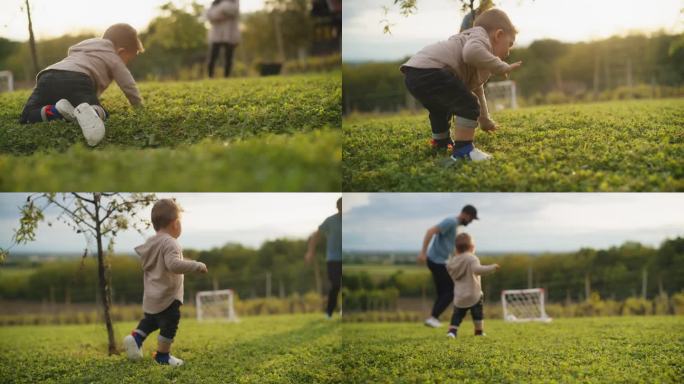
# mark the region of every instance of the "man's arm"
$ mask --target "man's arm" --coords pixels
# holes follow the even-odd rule
[[[305,255],[305,260],[306,262],[310,262],[314,258],[315,252],[316,247],[320,237],[320,231],[316,230],[309,238],[307,251]]]
[[[425,262],[427,259],[427,255],[426,255],[429,244],[433,237],[438,233],[440,233],[440,229],[437,225],[428,229],[424,237],[422,247],[417,259],[419,263],[420,262]]]

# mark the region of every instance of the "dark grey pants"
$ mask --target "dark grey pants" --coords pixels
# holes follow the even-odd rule
[[[328,261],[327,264],[328,279],[329,279],[331,286],[328,296],[328,301],[327,305],[326,312],[331,317],[337,305],[337,300],[341,286],[342,270],[342,261]]]
[[[480,113],[480,106],[477,98],[460,79],[445,69],[424,69],[409,67],[402,67],[405,77],[405,84],[408,90],[429,112],[429,117],[434,139],[444,139],[449,138],[450,121],[453,115],[470,120],[477,120]]]
[[[471,307],[467,308],[455,308],[451,320],[451,326],[458,327],[469,310],[471,311],[471,315],[474,321],[483,321],[483,296],[477,303]]]
[[[432,262],[428,258],[427,263],[428,267],[431,272],[436,290],[437,297],[433,305],[432,311],[431,315],[435,318],[438,318],[446,309],[453,300],[453,294],[454,286],[453,281],[446,268],[446,265]]]
[[[151,333],[159,329],[159,339],[160,339],[166,342],[172,342],[176,334],[181,315],[180,314],[180,307],[182,304],[179,300],[175,300],[172,304],[161,312],[156,314],[151,314],[145,313],[143,318],[139,323],[136,330],[142,331],[142,337],[146,337]]]
[[[232,70],[233,58],[233,53],[235,48],[235,44],[225,43],[212,43],[210,50],[210,56],[208,66],[208,73],[209,77],[213,77],[214,73],[214,67],[219,55],[220,48],[224,47],[225,60],[224,65],[224,77],[229,77]]]
[[[20,119],[20,124],[34,123],[43,121],[41,111],[44,106],[53,105],[61,99],[67,99],[74,107],[84,102],[93,105],[101,105],[97,97],[95,85],[89,76],[83,73],[71,71],[53,70],[49,70],[42,73],[39,77],[35,88],[26,103],[22,112]]]

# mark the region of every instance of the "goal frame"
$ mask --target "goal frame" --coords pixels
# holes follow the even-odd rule
[[[487,99],[487,104],[492,104],[492,105],[496,111],[501,110],[506,108],[500,108],[498,103],[495,101],[500,98],[492,96],[491,93],[498,89],[500,89],[508,87],[510,90],[510,97],[505,98],[508,103],[510,103],[510,109],[518,109],[517,96],[517,89],[515,81],[509,80],[504,80],[506,81],[488,82],[485,87],[485,91]]]
[[[542,288],[531,288],[529,289],[503,290],[501,292],[501,301],[503,308],[503,315],[504,321],[511,322],[528,322],[532,321],[543,322],[549,322],[553,319],[547,315],[545,311],[545,290]],[[507,295],[529,295],[532,294],[538,294],[539,296],[538,304],[539,308],[539,316],[533,316],[518,318],[508,308],[514,306],[506,300]],[[530,300],[521,300],[526,304],[531,304]]]
[[[11,92],[14,91],[14,77],[12,72],[11,71],[3,70],[4,71],[0,71],[0,83],[2,79],[6,79],[7,85],[7,92]],[[1,88],[0,87],[0,92],[3,92]]]
[[[197,292],[195,299],[195,303],[197,319],[199,322],[206,321],[215,321],[240,322],[234,308],[234,300],[235,292],[230,289],[225,289],[223,290],[219,290],[203,291]],[[204,310],[202,308],[202,298],[208,296],[218,296],[221,295],[228,295],[227,307],[228,318],[206,318]]]

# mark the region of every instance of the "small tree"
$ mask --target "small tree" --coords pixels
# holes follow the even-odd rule
[[[15,232],[12,243],[19,244],[24,244],[35,240],[35,234],[39,224],[44,220],[44,211],[51,206],[58,208],[60,212],[57,218],[77,233],[84,234],[86,241],[95,240],[97,246],[98,276],[99,293],[102,299],[104,320],[107,327],[109,355],[117,353],[110,313],[111,301],[111,289],[109,281],[109,265],[106,261],[104,255],[103,240],[109,240],[108,249],[109,254],[113,253],[114,239],[119,232],[131,228],[141,232],[151,224],[146,220],[138,220],[136,216],[140,210],[149,205],[156,199],[155,194],[141,194],[99,193],[86,194],[74,193],[42,193],[28,196],[24,206],[20,208],[21,215],[19,228]],[[53,224],[48,222],[49,227]]]
[[[37,56],[36,49],[35,39],[33,29],[31,14],[29,1],[25,0],[25,4],[28,20],[29,42],[30,49],[32,61],[33,71],[34,77],[38,73],[39,69]]]

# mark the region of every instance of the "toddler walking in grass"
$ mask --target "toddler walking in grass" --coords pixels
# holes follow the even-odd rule
[[[480,161],[491,159],[491,155],[477,149],[474,145],[475,130],[478,126],[489,133],[497,129],[496,123],[490,119],[483,86],[492,74],[502,74],[506,76],[512,71],[520,66],[521,62],[509,64],[503,61],[509,54],[516,37],[517,31],[506,14],[498,9],[491,9],[484,12],[475,19],[473,27],[447,39],[425,47],[401,66],[407,89],[429,112],[429,118],[432,130],[431,147],[438,149],[452,149],[451,159],[455,161],[463,160]],[[450,131],[451,120],[455,114],[455,127],[452,141]]]
[[[78,123],[88,144],[95,147],[104,137],[105,133],[104,121],[108,116],[108,112],[100,105],[99,97],[114,80],[133,106],[141,106],[142,102],[136,83],[127,66],[138,54],[144,51],[142,44],[138,38],[136,29],[127,24],[116,24],[109,27],[101,38],[88,39],[69,48],[67,58],[46,68],[37,75],[37,84],[21,112],[20,123],[24,124],[42,122],[60,119]]]
[[[143,358],[142,348],[143,342],[152,332],[159,330],[157,350],[153,357],[157,363],[164,365],[179,366],[183,364],[182,360],[171,355],[170,350],[180,322],[180,307],[183,303],[183,289],[184,273],[196,272],[207,273],[207,268],[204,263],[183,259],[182,249],[177,240],[181,233],[180,215],[183,209],[172,199],[161,199],[154,204],[151,215],[151,220],[157,235],[150,238],[142,245],[134,248],[141,259],[144,283],[143,305],[144,317],[133,332],[124,338],[123,343],[129,359],[138,360]]]
[[[446,264],[447,270],[454,282],[454,310],[448,331],[447,336],[453,338],[457,337],[458,327],[469,310],[473,319],[476,336],[483,336],[484,325],[483,306],[483,295],[480,276],[485,274],[492,273],[500,267],[496,264],[483,266],[474,252],[475,246],[471,236],[465,232],[456,236],[456,250],[454,255],[450,257]]]

